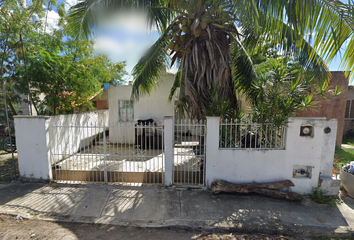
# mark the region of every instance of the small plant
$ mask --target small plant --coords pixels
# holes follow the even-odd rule
[[[141,230],[142,228],[142,227],[137,225],[136,228],[137,230]]]
[[[326,195],[324,191],[322,189],[318,188],[317,187],[309,197],[312,201],[318,204],[326,204],[331,206],[335,206],[336,204],[340,204],[340,201],[342,200],[336,199],[332,196]]]
[[[33,212],[28,213],[32,216],[36,214]]]

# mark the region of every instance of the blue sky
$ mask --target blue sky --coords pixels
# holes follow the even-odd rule
[[[126,61],[126,71],[130,74],[135,65],[143,54],[158,38],[159,34],[156,28],[148,28],[143,14],[133,14],[121,13],[100,25],[100,31],[95,37],[96,42],[95,47],[97,53],[104,53],[114,62]],[[48,24],[47,31],[50,32],[52,28],[56,28],[56,24],[59,18],[55,8],[54,10],[48,12]],[[73,5],[77,3],[77,0],[66,0],[66,11]],[[132,77],[127,76],[125,80],[132,80]],[[60,2],[64,2],[61,0],[57,1]]]
[[[143,53],[158,39],[159,34],[156,28],[149,29],[146,24],[145,17],[141,14],[132,14],[118,14],[112,19],[103,23],[100,27],[100,32],[95,37],[96,41],[95,48],[97,53],[105,53],[113,62],[126,61],[127,64],[126,71],[130,74],[133,68]],[[48,32],[54,26],[58,18],[58,14],[54,10],[48,13],[48,25],[49,23]],[[341,58],[339,54],[329,65],[330,71],[338,71]],[[77,0],[66,0],[66,7],[68,10],[70,6],[77,3]],[[125,80],[132,80],[132,76],[127,76]],[[172,72],[176,72],[175,67],[169,71]]]

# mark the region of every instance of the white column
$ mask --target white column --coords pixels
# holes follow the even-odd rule
[[[173,177],[174,171],[173,166],[174,162],[173,155],[173,143],[174,139],[173,126],[173,117],[169,116],[168,117],[164,117],[164,137],[165,157],[165,186],[171,186],[173,182]]]
[[[50,181],[52,177],[51,170],[51,166],[49,163],[49,158],[47,142],[47,124],[46,122],[49,117],[39,116],[15,116],[14,119],[15,123],[16,141],[18,156],[18,163],[21,180],[26,181]]]
[[[332,170],[334,157],[336,142],[337,131],[338,121],[337,119],[328,119],[323,121],[323,124],[321,129],[319,130],[322,132],[323,136],[322,148],[321,159],[321,168],[320,166],[321,177],[332,177]],[[327,133],[324,132],[325,128],[329,127],[327,128],[329,128]]]
[[[206,184],[209,189],[211,184],[214,180],[215,180],[212,173],[216,163],[214,162],[218,159],[217,155],[219,146],[219,125],[220,117],[207,117],[207,123],[206,144],[206,162],[204,168],[206,179]]]

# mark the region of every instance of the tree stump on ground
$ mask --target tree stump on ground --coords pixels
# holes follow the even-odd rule
[[[253,193],[264,195],[266,196],[298,202],[304,200],[302,194],[277,191],[274,189],[280,189],[282,188],[295,186],[291,180],[285,180],[273,182],[265,183],[250,183],[236,184],[232,183],[222,180],[217,180],[212,183],[211,188],[212,193],[217,194],[221,192],[234,193],[244,194]]]

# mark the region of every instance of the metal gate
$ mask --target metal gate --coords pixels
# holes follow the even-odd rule
[[[206,125],[205,121],[189,120],[176,120],[174,127],[175,138],[174,141],[174,157],[173,155],[174,166],[173,183],[176,185],[205,186],[205,172],[204,170],[206,165],[205,150],[206,129]]]
[[[124,122],[113,126],[109,126],[94,124],[90,124],[74,126],[64,125],[53,125],[49,126],[50,159],[52,167],[53,181],[61,182],[78,183],[86,182],[90,183],[105,182],[116,182],[130,185],[149,184],[162,185],[164,181],[165,164],[163,135],[164,137],[164,131],[163,126],[158,126],[154,123],[142,123],[138,124],[131,122]]]

